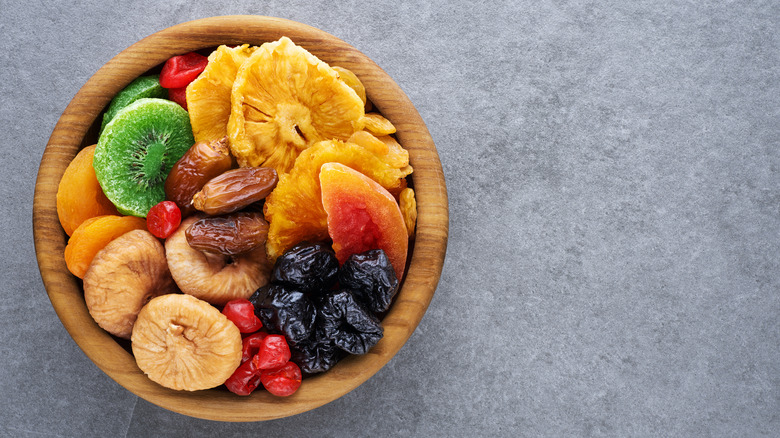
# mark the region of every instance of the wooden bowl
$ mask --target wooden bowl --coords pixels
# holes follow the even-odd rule
[[[307,411],[332,401],[352,390],[372,376],[398,352],[419,323],[432,298],[442,270],[448,235],[448,202],[445,181],[436,148],[424,123],[410,100],[387,74],[365,55],[338,38],[312,27],[283,19],[254,16],[224,16],[191,21],[171,27],[140,40],[113,58],[91,77],[71,101],[57,123],[43,154],[36,183],[33,213],[34,239],[38,262],[44,284],[53,306],[66,329],[84,352],[102,370],[122,386],[151,403],[182,414],[205,419],[225,421],[258,421],[284,417]],[[418,206],[417,230],[405,279],[393,305],[383,321],[385,337],[365,355],[347,357],[328,372],[305,379],[300,389],[291,397],[275,397],[261,389],[246,398],[235,395],[223,388],[192,392],[169,390],[151,381],[140,371],[127,348],[95,324],[86,307],[80,281],[67,270],[63,255],[67,237],[59,223],[56,208],[56,194],[59,182],[68,164],[81,148],[95,142],[102,112],[114,95],[137,77],[158,66],[172,55],[215,47],[221,44],[233,45],[245,43],[257,45],[278,39],[287,36],[326,62],[351,69],[364,82],[368,97],[379,111],[397,127],[397,139],[408,149],[414,171],[412,175]]]

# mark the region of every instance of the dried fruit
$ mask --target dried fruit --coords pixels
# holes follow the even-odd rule
[[[232,164],[226,137],[206,142],[197,142],[174,164],[165,181],[165,195],[167,199],[176,203],[181,210],[183,218],[188,216],[196,210],[192,205],[192,198],[208,181],[229,170]]]
[[[360,98],[364,105],[366,104],[366,91],[364,86],[357,76],[350,70],[346,68],[338,66],[331,66],[339,75],[339,79],[343,81],[348,86],[353,89]]]
[[[323,141],[302,152],[291,172],[281,176],[277,187],[266,199],[264,209],[266,219],[269,223],[269,230],[266,248],[270,260],[273,261],[288,249],[299,242],[306,241],[324,241],[329,239],[327,228],[327,214],[322,205],[319,175],[322,164],[330,162],[338,162],[363,173],[393,193],[399,193],[405,186],[405,178],[412,170],[407,161],[401,168],[393,166],[390,161],[398,159],[388,154],[380,157],[363,147],[356,144],[337,141]]]
[[[261,383],[260,376],[260,372],[251,361],[244,361],[224,383],[228,390],[240,396],[249,396]]]
[[[277,259],[271,274],[271,282],[293,289],[308,293],[316,293],[330,289],[336,282],[339,270],[339,263],[332,249],[328,245],[318,244],[301,243],[293,247]]]
[[[237,47],[220,46],[208,56],[208,64],[203,72],[186,88],[186,96],[189,114],[194,136],[196,141],[206,141],[227,136],[227,126],[230,115],[231,105],[231,91],[238,69],[243,63],[257,48],[245,44]]]
[[[291,361],[295,362],[305,374],[313,374],[325,372],[334,366],[346,353],[336,346],[331,340],[325,339],[320,339],[318,335],[311,340],[291,348]]]
[[[300,369],[294,362],[288,362],[279,368],[263,370],[260,375],[260,380],[267,391],[276,396],[288,396],[293,394],[300,387],[302,380],[302,374]]]
[[[57,197],[57,211],[60,222],[67,235],[72,235],[74,231],[81,223],[90,218],[105,215],[118,215],[116,208],[105,195],[97,180],[92,163],[96,145],[91,145],[81,150],[70,163],[66,169],[58,186]]]
[[[152,299],[141,311],[132,332],[132,350],[139,368],[152,380],[167,388],[190,391],[213,388],[222,384],[229,378],[240,364],[242,353],[242,341],[239,329],[215,308],[207,303],[189,295],[171,294]]]
[[[86,273],[83,285],[85,301],[91,315],[98,325],[113,335],[124,338],[130,338],[137,315],[145,304],[154,297],[175,292],[175,285],[169,273],[162,244],[146,230],[132,230],[115,239],[98,252]]]
[[[332,339],[335,345],[346,352],[352,354],[364,354],[383,337],[383,329],[377,317],[356,300],[351,290],[346,289],[330,292],[323,300],[317,316],[318,327],[322,329],[324,337]]]
[[[302,292],[294,290],[288,290],[280,285],[268,284],[255,292],[248,300],[255,306],[255,313],[260,319],[268,332],[284,335],[291,346],[297,345],[306,341],[311,337],[315,328],[316,310],[311,300]]]
[[[193,196],[193,206],[197,209],[211,215],[216,215],[234,212],[263,199],[271,193],[276,186],[278,181],[277,173],[273,168],[265,167],[246,167],[227,171],[207,182],[200,191]]]
[[[417,217],[417,208],[415,194],[413,189],[407,187],[403,190],[401,192],[399,196],[399,204],[407,229],[407,233],[410,239],[414,237]]]
[[[262,328],[262,323],[254,313],[254,307],[251,302],[245,299],[238,299],[227,302],[221,312],[232,322],[237,326],[242,334],[253,333]]]
[[[147,229],[156,237],[164,239],[168,237],[179,227],[181,220],[181,212],[178,206],[173,201],[162,201],[151,208],[147,216]]]
[[[266,240],[268,229],[268,225],[260,212],[240,212],[222,216],[201,218],[190,225],[185,231],[187,241],[192,248],[202,251],[207,251],[230,256],[246,253],[258,249],[264,249],[264,244]]]
[[[174,56],[168,59],[163,66],[160,74],[159,81],[161,86],[168,89],[185,87],[193,81],[205,68],[209,60],[204,56],[194,52],[190,52],[185,54]]]
[[[114,239],[132,230],[140,229],[144,230],[147,228],[145,219],[130,216],[105,215],[88,219],[81,224],[73,233],[65,249],[64,256],[69,271],[79,278],[83,278],[96,254]]]
[[[355,297],[371,311],[378,314],[384,312],[389,308],[393,298],[397,292],[399,283],[396,277],[394,268],[383,250],[377,249],[353,255],[346,260],[339,271],[339,282],[341,286],[352,290]]]
[[[397,279],[403,278],[408,249],[408,238],[407,229],[400,209],[394,197],[380,185],[362,173],[338,163],[326,163],[322,167],[319,177],[321,184],[323,206],[327,214],[328,232],[333,242],[333,248],[339,261],[343,263],[349,256],[373,249],[384,249],[395,270]]]
[[[237,256],[229,256],[199,251],[187,244],[186,229],[201,217],[191,216],[183,221],[179,229],[166,240],[165,245],[169,268],[174,279],[182,292],[195,296],[212,304],[221,306],[233,299],[248,298],[259,287],[267,283],[271,268],[266,258],[265,251],[262,247]]]
[[[263,166],[275,168],[280,175],[291,169],[299,153],[319,141],[333,139],[345,140],[354,132],[362,128],[361,120],[364,115],[364,103],[352,88],[339,79],[339,74],[329,66],[304,49],[295,45],[289,38],[283,37],[276,42],[264,44],[245,61],[237,73],[231,96],[231,113],[228,125],[231,149],[241,166]]]
[[[253,365],[256,369],[263,370],[277,368],[286,364],[290,359],[291,355],[289,346],[284,336],[273,334],[266,335],[260,344],[257,354],[251,359]]]
[[[144,98],[168,98],[168,91],[160,85],[159,76],[155,75],[149,75],[147,76],[142,76],[134,80],[116,95],[111,101],[103,116],[100,130],[100,134],[107,125],[119,111],[139,99]]]
[[[362,120],[364,124],[364,129],[376,135],[388,135],[396,132],[395,126],[388,120],[379,113],[367,113]]]

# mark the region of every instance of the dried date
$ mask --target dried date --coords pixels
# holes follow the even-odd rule
[[[199,142],[194,145],[175,163],[166,180],[164,188],[167,199],[176,203],[181,211],[184,218],[195,211],[192,202],[193,195],[199,191],[208,181],[230,169],[232,165],[227,137],[207,142]]]
[[[200,191],[193,196],[193,207],[210,215],[217,215],[235,212],[253,203],[265,198],[275,188],[278,181],[277,173],[273,168],[259,167],[246,167],[227,171],[207,182]]]
[[[205,217],[191,224],[185,231],[187,241],[191,247],[203,251],[219,253],[230,256],[245,253],[261,247],[266,241],[268,230],[268,224],[264,219],[262,213],[254,212],[240,212],[223,216]]]

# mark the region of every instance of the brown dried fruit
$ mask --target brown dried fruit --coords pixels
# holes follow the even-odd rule
[[[175,292],[176,287],[169,271],[163,246],[152,234],[145,230],[132,230],[118,237],[106,245],[94,258],[84,277],[84,297],[90,314],[100,327],[116,336],[129,339],[138,313],[149,300],[154,297]]]
[[[261,247],[243,254],[231,256],[196,250],[187,243],[186,229],[203,216],[191,216],[183,220],[179,228],[165,242],[165,250],[169,269],[173,278],[181,291],[206,301],[214,305],[221,306],[234,299],[247,298],[260,287],[268,282],[272,265],[267,261],[265,248]]]
[[[217,215],[231,213],[239,210],[266,197],[276,186],[278,179],[276,170],[268,167],[245,167],[228,171],[212,179],[205,184],[202,189],[193,196],[193,207],[210,215]]]
[[[227,137],[207,142],[198,142],[191,147],[173,167],[165,182],[165,190],[166,198],[174,202],[179,206],[184,218],[196,211],[192,205],[192,198],[211,179],[229,170],[232,165],[232,160],[229,154],[229,148]]]
[[[206,217],[195,222],[186,229],[186,235],[187,241],[191,247],[199,250],[220,253],[226,255],[235,255],[245,253],[261,247],[265,244],[268,230],[268,225],[261,212],[240,212],[223,216],[211,217]]]

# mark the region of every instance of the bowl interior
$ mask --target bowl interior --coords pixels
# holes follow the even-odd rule
[[[225,16],[197,20],[177,25],[149,36],[129,47],[107,63],[87,81],[70,103],[57,123],[44,152],[37,177],[33,213],[34,238],[38,263],[46,290],[61,321],[76,342],[92,361],[114,380],[135,394],[154,404],[179,413],[205,419],[225,421],[256,421],[279,418],[307,411],[334,400],[355,388],[373,375],[397,353],[418,325],[432,298],[442,270],[448,234],[448,204],[445,181],[436,149],[423,121],[408,98],[391,78],[370,59],[343,41],[316,28],[283,19],[254,16]],[[340,65],[353,71],[365,85],[368,97],[377,109],[397,127],[397,139],[409,152],[418,210],[417,231],[405,278],[393,305],[383,320],[384,338],[365,355],[347,357],[327,373],[308,378],[293,396],[281,398],[272,396],[265,391],[256,391],[248,397],[239,397],[223,389],[189,392],[169,390],[151,381],[139,370],[127,348],[95,324],[85,305],[80,280],[68,273],[63,255],[67,237],[59,223],[56,208],[57,187],[67,165],[81,148],[95,142],[100,115],[113,96],[137,77],[155,68],[173,55],[215,47],[221,44],[260,44],[278,39],[284,35],[331,65]]]

